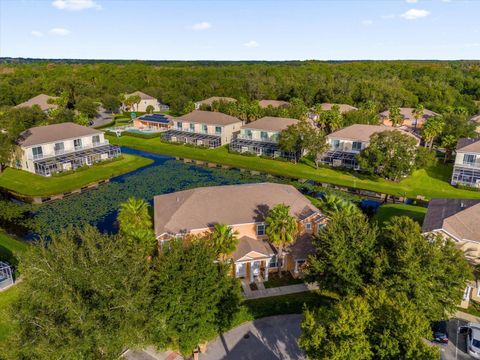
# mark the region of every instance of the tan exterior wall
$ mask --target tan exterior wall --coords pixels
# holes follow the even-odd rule
[[[422,128],[425,121],[424,119],[419,119],[416,126],[413,125],[414,120],[408,119],[404,119],[403,123],[400,125],[410,128]],[[389,118],[383,118],[382,121],[383,124],[387,126],[394,126]]]

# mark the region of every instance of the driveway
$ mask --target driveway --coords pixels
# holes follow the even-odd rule
[[[301,315],[282,315],[259,319],[239,326],[222,335],[209,344],[206,353],[200,355],[200,360],[218,360],[222,359],[233,360],[247,360],[251,359],[274,360],[282,359],[283,360],[305,360],[306,358],[304,354],[297,345],[297,340],[301,333],[300,329]]]
[[[92,125],[89,126],[92,127],[96,127],[104,125],[109,123],[114,120],[113,119],[113,114],[106,112],[106,111],[103,107],[99,107],[97,111],[98,113],[97,117],[92,121]]]

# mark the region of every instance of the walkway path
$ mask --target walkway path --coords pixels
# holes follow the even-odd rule
[[[284,315],[268,317],[243,324],[227,332],[220,336],[208,345],[206,353],[200,355],[200,360],[273,360],[305,360],[306,358],[303,352],[297,344],[297,340],[301,333],[300,324],[302,316],[295,314],[293,315]]]
[[[245,291],[246,286],[241,285],[244,289],[244,295],[246,299],[255,299],[269,297],[278,296],[315,290],[319,289],[318,284],[315,283],[311,284],[300,284],[290,285],[272,288],[262,289],[251,291],[249,287],[247,291]]]

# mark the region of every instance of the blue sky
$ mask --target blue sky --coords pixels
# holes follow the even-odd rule
[[[233,0],[215,1],[67,0],[0,0],[0,56],[52,58],[184,60],[273,60],[308,59],[331,60],[362,59],[480,59],[480,1],[448,0],[331,1]]]

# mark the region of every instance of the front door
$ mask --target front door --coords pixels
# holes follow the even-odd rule
[[[255,261],[254,263],[253,261],[252,267],[253,275],[256,276],[260,275],[260,270],[261,262],[259,261]]]
[[[235,263],[236,272],[236,276],[237,278],[241,278],[246,276],[246,272],[247,264],[245,263]]]

